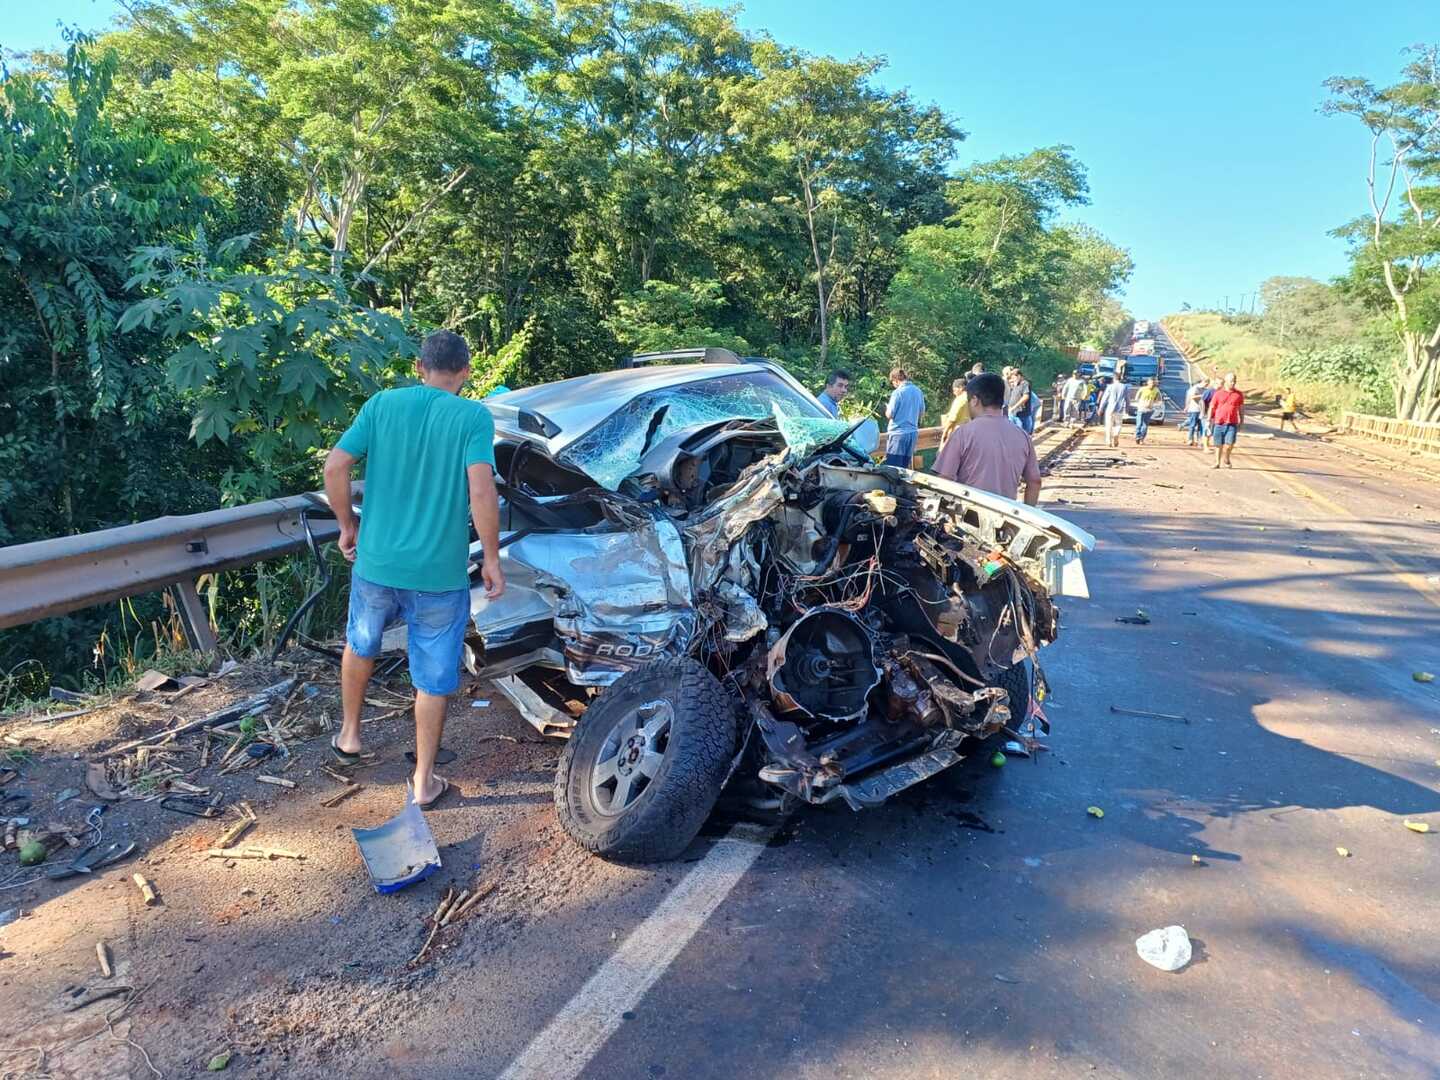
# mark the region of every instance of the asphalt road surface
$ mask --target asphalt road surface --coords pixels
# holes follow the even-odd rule
[[[94,935],[108,936],[134,985],[153,987],[125,1030],[166,1075],[197,1075],[210,1051],[232,1045],[235,1076],[705,1078],[1435,1077],[1440,1074],[1440,685],[1413,678],[1440,669],[1440,502],[1434,483],[1254,420],[1242,431],[1232,470],[1211,470],[1211,456],[1184,447],[1174,413],[1144,447],[1107,451],[1093,433],[1056,465],[1041,500],[1098,536],[1087,566],[1093,599],[1065,601],[1061,639],[1046,651],[1052,748],[1033,761],[968,762],[876,810],[817,809],[775,835],[717,823],[682,862],[623,869],[587,857],[557,833],[548,799],[555,755],[496,701],[485,723],[452,724],[458,801],[430,815],[449,869],[493,875],[501,891],[421,966],[408,965],[445,881],[440,876],[395,897],[376,897],[358,880],[344,822],[388,813],[405,772],[398,761],[326,822],[287,792],[266,793],[264,842],[311,849],[306,864],[245,864],[226,874],[187,853],[208,841],[179,833],[145,865],[167,893],[164,910],[140,908],[127,881],[83,883],[7,930],[6,1015],[24,1016],[45,977],[74,981],[92,960]],[[1136,956],[1136,936],[1175,923],[1190,932],[1196,956],[1182,972],[1162,973]],[[133,1047],[99,1036],[114,1064],[88,1074],[153,1076]],[[1183,400],[1182,365],[1171,361],[1165,391]],[[1149,625],[1117,623],[1142,608]],[[1112,706],[1184,719],[1113,713]]]

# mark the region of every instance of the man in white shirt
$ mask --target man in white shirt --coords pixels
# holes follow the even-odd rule
[[[1080,406],[1085,393],[1085,382],[1080,378],[1079,371],[1075,369],[1061,386],[1060,392],[1063,405],[1063,417],[1065,422],[1072,425],[1078,424],[1080,417]]]
[[[1099,400],[1099,410],[1103,418],[1106,446],[1118,449],[1120,436],[1128,405],[1128,389],[1123,380],[1115,377],[1105,389]]]

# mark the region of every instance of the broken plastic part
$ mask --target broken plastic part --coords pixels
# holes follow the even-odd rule
[[[383,894],[394,892],[422,880],[441,867],[440,853],[423,813],[411,797],[407,796],[405,806],[401,813],[379,826],[371,829],[351,829],[376,891]]]

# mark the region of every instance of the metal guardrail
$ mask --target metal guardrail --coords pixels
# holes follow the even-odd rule
[[[166,589],[172,590],[190,645],[202,651],[213,651],[217,642],[194,584],[199,575],[249,565],[300,550],[307,543],[300,521],[301,509],[326,505],[322,493],[311,493],[186,516],[171,516],[100,531],[0,548],[0,630],[123,598]],[[317,540],[323,543],[338,537],[338,526],[331,520],[311,524]],[[357,498],[364,486],[356,484]]]
[[[1348,433],[1354,433],[1388,443],[1431,455],[1440,455],[1440,422],[1411,421],[1346,411],[1342,415],[1341,430]]]

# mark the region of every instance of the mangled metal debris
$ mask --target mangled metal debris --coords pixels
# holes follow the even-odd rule
[[[736,362],[709,373],[686,367],[600,375],[498,396],[495,402],[507,594],[492,605],[475,589],[472,671],[489,677],[541,732],[569,736],[555,792],[562,825],[579,844],[611,858],[640,860],[674,857],[690,842],[726,784],[755,806],[842,801],[855,808],[873,806],[999,738],[1031,745],[1048,723],[1035,703],[1046,691],[1037,652],[1059,632],[1053,596],[1088,596],[1080,555],[1094,544],[1085,532],[1046,512],[939,478],[871,463],[874,430],[834,420],[773,364]]]

